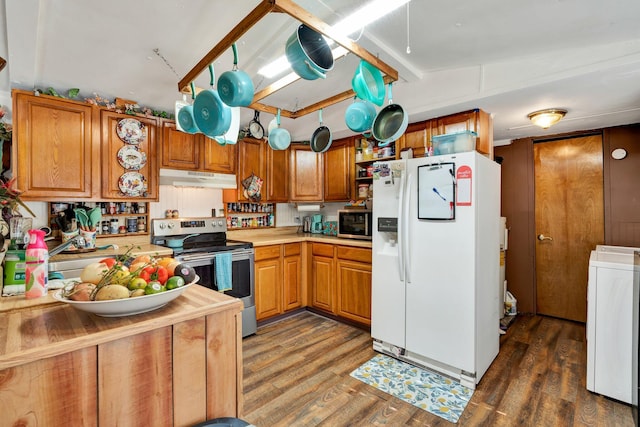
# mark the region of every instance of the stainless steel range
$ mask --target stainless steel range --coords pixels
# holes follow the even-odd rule
[[[151,243],[169,247],[173,250],[175,258],[192,266],[200,278],[199,284],[215,290],[219,290],[220,271],[226,271],[231,273],[231,288],[223,293],[241,299],[244,305],[242,316],[242,327],[243,337],[254,334],[257,328],[255,304],[254,259],[254,249],[251,243],[227,241],[226,234],[226,219],[222,217],[201,217],[197,218],[152,219],[151,227]],[[176,239],[184,239],[181,247],[176,247]],[[231,257],[230,266],[222,264],[229,261]],[[217,262],[219,271],[215,271]],[[231,254],[225,257],[221,254]]]

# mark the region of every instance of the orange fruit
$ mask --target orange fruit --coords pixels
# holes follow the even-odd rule
[[[164,257],[159,259],[158,259],[156,264],[160,266],[166,267],[173,262],[176,262],[176,259],[171,257]]]

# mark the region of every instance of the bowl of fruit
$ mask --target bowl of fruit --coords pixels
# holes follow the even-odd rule
[[[192,267],[169,257],[155,258],[145,255],[130,259],[126,255],[117,259],[109,258],[88,265],[83,269],[81,276],[53,294],[53,298],[70,305],[76,309],[105,317],[118,317],[139,314],[159,309],[180,296],[190,286],[197,283],[199,279]]]

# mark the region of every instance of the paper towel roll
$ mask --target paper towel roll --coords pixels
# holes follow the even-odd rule
[[[297,208],[298,212],[316,212],[320,211],[321,207],[319,204],[307,204],[303,205],[298,205]]]

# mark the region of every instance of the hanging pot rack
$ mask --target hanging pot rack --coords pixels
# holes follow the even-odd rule
[[[270,13],[285,13],[316,31],[333,40],[348,51],[379,69],[383,74],[385,84],[393,82],[398,80],[398,72],[393,68],[348,38],[336,33],[330,26],[290,0],[263,0],[243,19],[188,72],[178,83],[179,92],[191,94],[190,83],[222,54],[263,18]],[[272,94],[295,82],[299,77],[293,72],[256,93],[249,108],[273,114],[277,113],[278,107],[259,102]],[[354,90],[350,89],[294,111],[280,109],[281,116],[295,119],[351,98],[355,96]]]

